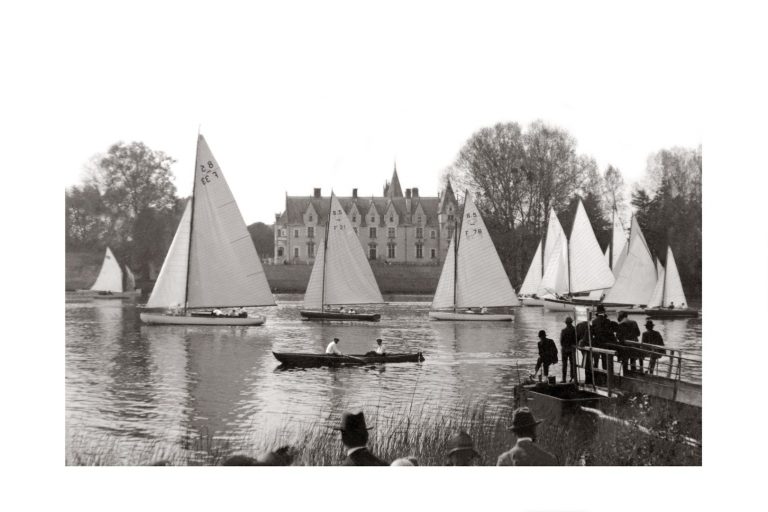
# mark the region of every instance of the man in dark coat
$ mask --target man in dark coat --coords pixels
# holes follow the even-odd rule
[[[591,327],[592,344],[593,348],[597,348],[606,349],[608,344],[616,343],[613,324],[607,317],[605,309],[603,305],[598,305],[596,315],[592,322]],[[596,369],[598,366],[598,361],[602,361],[602,365],[603,369],[607,369],[607,358],[605,354],[594,354],[593,358]]]
[[[539,357],[536,364],[535,375],[543,365],[543,375],[548,378],[549,366],[558,362],[558,356],[557,348],[553,340],[546,337],[546,334],[544,330],[540,330],[538,334],[540,340],[538,343],[538,347]]]
[[[388,466],[389,464],[373,455],[367,448],[368,437],[368,430],[371,430],[366,425],[363,411],[355,414],[348,412],[343,412],[341,420],[341,426],[334,429],[341,431],[341,438],[345,448],[347,456],[343,464],[346,466]]]
[[[664,343],[663,339],[660,333],[654,330],[653,331],[654,324],[652,320],[648,320],[645,325],[647,329],[642,335],[641,342],[644,344],[655,345],[663,347]],[[655,368],[656,362],[661,356],[666,354],[665,349],[654,349],[656,353],[649,356],[649,374],[653,374]]]
[[[624,311],[620,311],[618,317],[619,322],[616,334],[620,345],[625,345],[625,341],[638,341],[641,334],[637,323],[633,320],[629,319],[628,314]],[[642,353],[627,347],[621,350],[620,356],[623,372],[626,374],[628,370],[628,359],[630,362],[632,372],[637,370],[637,364],[638,358],[641,374],[643,367],[643,358]]]
[[[552,466],[559,465],[556,457],[536,444],[536,427],[541,421],[536,419],[526,406],[513,411],[512,426],[508,429],[514,432],[517,439],[514,448],[500,455],[497,461],[497,466]]]
[[[562,357],[562,378],[561,382],[566,382],[566,377],[569,367],[571,371],[571,381],[575,380],[576,376],[575,349],[577,342],[577,337],[576,330],[572,324],[573,320],[568,316],[565,320],[566,327],[561,330],[560,342]]]

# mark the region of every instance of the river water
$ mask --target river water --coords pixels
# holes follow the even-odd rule
[[[566,314],[545,312],[542,308],[516,308],[514,322],[494,323],[437,322],[428,320],[429,297],[388,297],[389,304],[372,309],[382,313],[381,323],[319,323],[300,320],[301,296],[278,296],[278,307],[258,309],[268,320],[260,327],[202,327],[149,326],[141,324],[138,304],[131,301],[96,299],[84,300],[66,299],[66,414],[67,462],[74,462],[73,454],[88,451],[109,455],[103,462],[117,464],[141,464],[142,449],[148,445],[171,452],[178,450],[188,432],[205,431],[217,439],[245,439],[265,431],[278,431],[286,435],[307,421],[335,424],[342,411],[353,408],[400,411],[411,408],[426,407],[448,411],[463,404],[484,401],[511,407],[513,387],[521,376],[532,374],[537,355],[537,331],[543,328],[556,342]],[[423,351],[426,362],[357,367],[281,370],[271,351],[322,352],[331,338],[339,336],[343,353],[362,353],[375,348],[375,338],[382,337],[388,352]],[[701,319],[655,320],[667,346],[683,349],[700,358],[701,352]],[[688,379],[700,380],[701,367],[686,369]],[[559,379],[560,364],[551,369]],[[642,329],[643,317],[635,317]]]

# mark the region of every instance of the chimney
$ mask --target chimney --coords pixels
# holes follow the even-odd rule
[[[412,191],[412,196],[415,198],[419,197],[419,195],[418,188],[413,188]]]
[[[353,198],[357,198],[358,196],[357,192],[358,190],[357,188],[353,188],[352,191],[352,196]]]
[[[321,188],[314,188],[314,198],[321,198]]]
[[[411,197],[411,189],[406,189],[406,196],[405,194],[406,199],[410,199]]]

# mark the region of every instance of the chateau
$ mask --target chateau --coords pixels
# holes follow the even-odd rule
[[[359,197],[356,189],[352,189],[352,196],[342,197],[337,196],[351,223],[369,260],[416,264],[442,264],[454,231],[457,208],[456,198],[449,182],[437,197],[421,197],[417,188],[406,189],[404,196],[395,166],[391,182],[385,182],[382,197]],[[322,197],[320,188],[315,188],[312,196],[286,196],[285,212],[276,215],[274,230],[275,247],[274,262],[278,264],[286,263],[303,264],[313,263],[318,250],[322,250],[331,197]]]

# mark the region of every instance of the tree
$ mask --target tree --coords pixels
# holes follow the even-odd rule
[[[252,239],[257,252],[260,258],[271,258],[274,254],[274,234],[273,225],[268,225],[261,222],[257,222],[247,227]]]
[[[87,250],[102,246],[108,240],[110,221],[101,195],[96,187],[91,185],[75,186],[68,189],[65,194],[65,247],[67,251]]]

